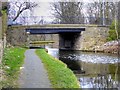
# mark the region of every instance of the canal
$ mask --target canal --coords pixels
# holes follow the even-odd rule
[[[67,64],[70,69],[73,70],[73,71],[78,79],[79,83],[80,81],[80,86],[83,88],[115,88],[119,87],[118,84],[119,83],[118,80],[118,76],[120,76],[116,73],[120,70],[118,70],[118,65],[119,61],[118,60],[118,56],[113,54],[98,53],[90,52],[73,51],[63,51],[56,49],[48,48],[48,53],[56,58],[60,59],[62,61]]]

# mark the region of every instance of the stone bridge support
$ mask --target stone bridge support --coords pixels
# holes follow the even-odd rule
[[[81,34],[79,33],[63,33],[59,34],[59,49],[68,50],[80,50],[80,42]]]

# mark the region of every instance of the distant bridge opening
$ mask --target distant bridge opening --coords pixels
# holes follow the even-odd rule
[[[33,41],[29,42],[29,47],[38,47],[49,44],[54,43],[56,42],[54,41]]]

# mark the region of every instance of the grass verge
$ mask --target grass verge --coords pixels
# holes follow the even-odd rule
[[[36,50],[37,55],[40,57],[44,65],[47,70],[49,78],[51,82],[53,88],[79,88],[79,84],[76,77],[73,73],[68,67],[67,69],[67,65],[62,62],[61,61],[56,59],[48,54],[46,52],[44,49],[39,49],[41,50]]]
[[[24,59],[25,55],[24,57],[24,52],[27,50],[23,48],[14,47],[16,48],[7,48],[5,49],[3,58],[2,62],[2,66],[4,73],[3,77],[4,76],[3,78],[2,76],[3,80],[1,83],[2,83],[2,87],[5,88],[17,88],[18,83],[17,82],[19,75],[20,68],[23,64],[24,63]]]

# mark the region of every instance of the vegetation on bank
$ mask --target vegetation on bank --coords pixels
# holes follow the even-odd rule
[[[73,73],[68,67],[67,69],[67,65],[53,57],[46,53],[47,52],[43,49],[39,49],[41,50],[36,50],[37,55],[39,56],[44,64],[44,65],[47,70],[49,78],[51,82],[53,88],[79,88],[79,84],[76,77]]]
[[[107,39],[108,41],[117,40],[117,38],[120,38],[120,33],[119,35],[120,31],[118,27],[118,23],[116,23],[116,26],[117,30],[116,32],[115,26],[115,22],[114,20],[110,26],[109,35]],[[118,33],[118,37],[117,35]]]
[[[4,54],[2,62],[3,72],[4,70],[3,81],[1,83],[3,88],[13,88],[17,87],[17,80],[19,76],[18,77],[20,69],[20,68],[24,62],[24,56],[25,58],[24,53],[26,49],[22,48],[15,47],[17,48],[7,48],[4,50]]]

